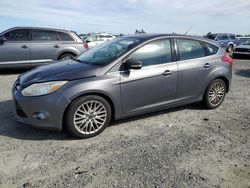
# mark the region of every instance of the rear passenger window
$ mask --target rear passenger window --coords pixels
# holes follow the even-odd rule
[[[56,41],[57,39],[57,37],[56,32],[52,31],[44,30],[32,30],[32,40],[37,41]]]
[[[61,41],[74,41],[74,40],[69,34],[61,32],[58,32],[58,34],[60,38]]]
[[[162,39],[164,40],[160,40],[149,43],[140,48],[131,55],[130,58],[138,59],[138,60],[142,61],[143,65],[143,66],[147,66],[161,64],[167,63],[172,61],[171,53],[171,49],[170,40],[168,39]]]
[[[209,43],[204,43],[205,48],[206,47],[208,54],[209,55],[213,55],[217,53],[219,48],[216,46]]]
[[[185,60],[197,58],[203,57],[205,56],[205,52],[203,47],[202,46],[199,41],[186,39],[177,39],[177,45],[178,47],[180,60]]]

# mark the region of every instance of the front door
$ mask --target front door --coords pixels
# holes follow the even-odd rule
[[[29,34],[29,30],[27,29],[16,29],[8,32],[3,35],[3,37],[7,40],[0,44],[0,66],[3,65],[9,65],[7,66],[16,65],[23,65],[25,64],[29,66],[30,64],[30,47]]]
[[[136,70],[129,70],[121,72],[121,81],[122,109],[124,114],[136,113],[137,112],[146,111],[155,107],[162,106],[174,101],[176,96],[177,76],[178,70],[176,62],[172,62],[171,49],[171,44],[170,39],[161,39],[149,43],[140,48],[131,54],[129,58],[137,59],[143,63],[142,69]]]

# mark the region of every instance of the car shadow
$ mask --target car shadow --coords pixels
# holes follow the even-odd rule
[[[14,119],[12,109],[12,102],[13,101],[10,100],[6,101],[0,102],[0,136],[3,136],[17,139],[26,140],[38,140],[36,141],[43,140],[73,140],[78,139],[72,136],[64,130],[62,131],[54,131],[46,130],[35,128],[31,126],[17,122]],[[120,120],[115,121],[109,126],[117,126],[121,124],[126,123],[133,121],[151,117],[164,114],[182,110],[186,109],[199,110],[203,107],[199,104],[191,104],[193,105],[184,106],[156,112],[146,114]]]
[[[250,69],[244,69],[240,70],[236,70],[235,73],[235,74],[239,76],[246,77],[250,78]]]
[[[21,68],[23,69],[0,69],[0,75],[6,75],[19,74],[23,73],[30,70],[31,69],[25,68]]]

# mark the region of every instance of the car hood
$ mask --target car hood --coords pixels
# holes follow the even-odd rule
[[[241,45],[237,46],[237,48],[246,49],[250,49],[250,45]]]
[[[19,76],[19,81],[23,86],[27,86],[34,83],[38,82],[42,82],[60,80],[72,80],[89,77],[96,76],[97,72],[98,72],[99,68],[98,66],[90,65],[73,60],[66,60],[62,61],[59,61],[51,64],[38,67],[31,70]]]

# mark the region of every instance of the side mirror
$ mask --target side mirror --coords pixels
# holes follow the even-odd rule
[[[125,62],[127,66],[128,69],[141,69],[142,67],[143,62],[142,64],[142,62],[136,59],[127,59],[129,60],[125,60],[127,61]]]
[[[3,44],[6,40],[7,39],[3,36],[0,36],[0,43]]]
[[[89,40],[85,40],[86,43],[92,42]]]

